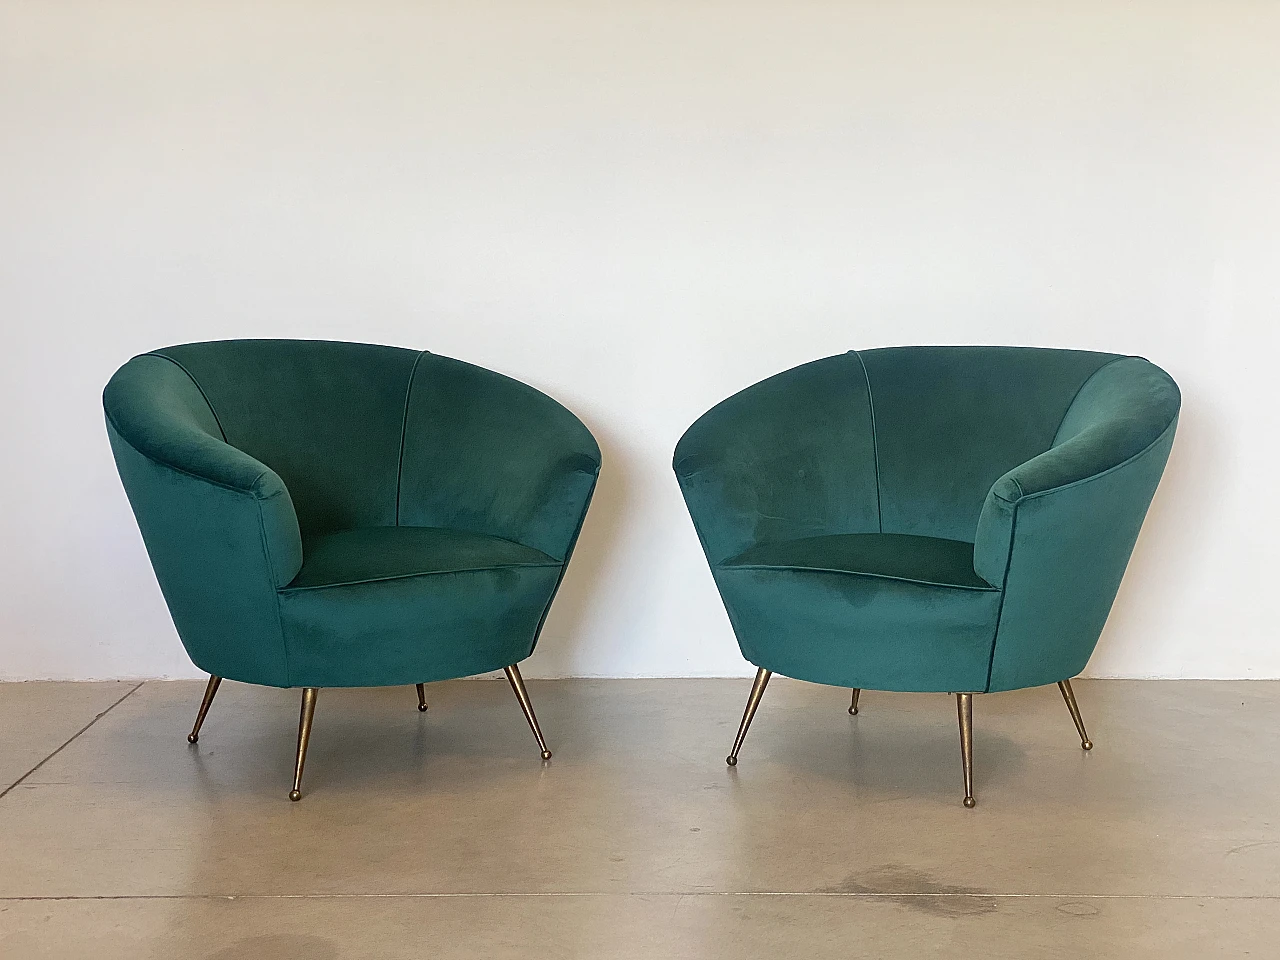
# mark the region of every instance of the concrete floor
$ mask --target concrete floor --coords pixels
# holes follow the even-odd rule
[[[864,693],[858,718],[848,717],[846,692],[774,678],[735,769],[724,765],[750,681],[530,681],[530,692],[555,758],[545,765],[505,682],[457,682],[429,686],[430,711],[419,714],[413,688],[321,692],[301,803],[287,801],[298,709],[298,693],[225,683],[195,748],[185,740],[204,686],[198,682],[0,684],[0,958],[331,960],[335,958],[913,958],[1137,958],[1274,957],[1280,950],[1280,683],[1080,681],[1076,691],[1096,749],[1086,755],[1054,687],[975,698],[976,810],[963,809],[954,700],[946,696]]]

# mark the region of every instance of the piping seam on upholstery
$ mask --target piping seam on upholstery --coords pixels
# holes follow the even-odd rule
[[[1000,597],[989,657],[987,677],[983,692],[989,692],[990,689],[1004,606],[1007,598],[1007,586],[1012,565],[1019,504],[1015,503],[1012,507],[1012,517],[1010,527],[1009,543],[1005,570],[1000,589]]]
[[[852,571],[823,567],[809,567],[790,565],[751,564],[727,565],[722,563],[716,569],[727,572],[737,570],[794,572],[808,572],[877,579],[948,589],[968,590],[978,592],[994,592],[998,589],[990,585],[982,586],[943,583],[935,581],[861,571]]]
[[[1095,474],[1029,494],[1022,497],[1018,502],[1039,498],[1054,493],[1072,488],[1102,478],[1127,466],[1139,460],[1159,446],[1169,432],[1175,428],[1179,418],[1176,414],[1163,431],[1146,447],[1117,464]]]
[[[410,407],[411,395],[416,375],[416,371],[422,359],[429,351],[423,350],[418,355],[411,369],[406,389],[402,422],[402,433],[398,460],[395,511],[395,525],[399,527],[400,505],[403,465],[405,450],[408,418]]]
[[[553,588],[535,629],[532,639],[530,654],[536,646],[554,600],[563,581],[571,555],[578,539],[597,485],[600,464],[596,465],[595,477],[585,499],[584,505],[573,535],[565,552],[565,556],[560,563],[560,570]]]
[[[283,627],[283,621],[280,606],[279,587],[277,586],[274,598],[274,604],[282,647],[282,653],[284,662],[286,686],[291,686],[291,673],[289,663],[289,656],[288,645]],[[258,504],[258,515],[260,531],[260,539],[269,571],[274,585],[276,580],[276,572],[271,557],[269,542],[266,532],[264,519],[262,513],[261,500]]]
[[[989,692],[1004,604],[1007,593],[1007,586],[1014,558],[1013,552],[1018,514],[1018,508],[1022,502],[1040,497],[1050,493],[1071,488],[1105,476],[1146,456],[1152,449],[1156,448],[1170,431],[1176,427],[1177,416],[1155,440],[1145,448],[1124,461],[1102,472],[1086,478],[1028,496],[1011,505],[1013,509],[1013,517],[1010,527],[1008,557],[1001,589],[1002,596],[997,616],[997,623],[993,641],[986,688]],[[1003,498],[997,498],[1008,504]]]
[[[546,569],[563,565],[558,561],[546,562],[519,562],[481,567],[469,567],[390,575],[329,583],[295,586],[287,585],[277,588],[278,594],[288,594],[299,592],[413,579],[424,577],[498,571],[508,569]]]
[[[1094,370],[1081,384],[1073,395],[1065,410],[1052,439],[1050,449],[1058,445],[1058,437],[1074,404],[1086,387],[1097,375],[1110,366],[1123,360],[1132,359],[1143,359],[1138,357],[1128,356],[1118,356],[1104,363]]]
[[[879,532],[883,533],[883,522],[880,485],[881,486],[878,450],[878,438],[873,396],[868,373],[858,350],[852,350],[859,363],[864,375],[864,382],[867,389],[869,414],[871,419],[873,448],[873,460],[876,483],[877,505],[877,520]]]
[[[226,483],[186,469],[163,460],[158,459],[141,450],[126,438],[109,413],[104,412],[107,422],[123,443],[145,460],[155,465],[232,492],[246,495],[258,501],[268,501],[288,491],[286,490],[277,491],[264,497],[257,494],[254,489],[258,483],[267,473],[259,474],[249,486],[241,487]]]
[[[153,356],[164,359],[178,367],[190,380],[204,400],[219,429],[224,443],[229,443],[225,430],[215,409],[202,387],[186,367],[179,361],[165,354],[158,352],[151,352],[143,356]]]

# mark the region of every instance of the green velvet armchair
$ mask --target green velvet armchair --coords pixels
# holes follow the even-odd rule
[[[527,385],[478,367],[434,354],[374,345],[322,341],[246,340],[178,345],[133,358],[115,373],[103,393],[107,430],[116,463],[176,629],[193,662],[211,675],[189,742],[195,743],[221,679],[304,689],[291,800],[298,798],[318,688],[417,684],[419,710],[427,710],[423,683],[504,669],[545,759],[550,758],[517,665],[531,653],[578,536],[599,472],[600,452],[588,429],[564,407]]]
[[[860,689],[956,693],[960,727],[966,806],[972,807],[972,695],[1058,683],[1085,749],[1091,748],[1070,684],[1096,646],[1173,442],[1180,403],[1179,389],[1165,372],[1142,358],[1078,351],[997,347],[904,347],[849,353],[812,362],[764,380],[715,406],[687,431],[675,449],[674,470],[744,657],[759,668],[728,763],[733,765],[772,672],[804,680],[853,688],[850,714],[857,714]]]

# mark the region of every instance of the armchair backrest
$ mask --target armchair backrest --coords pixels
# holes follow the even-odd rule
[[[376,345],[325,341],[269,340],[234,340],[177,345],[153,352],[181,366],[202,391],[228,444],[269,466],[280,476],[292,497],[303,536],[363,526],[395,525],[399,463],[407,393],[412,372],[420,356],[417,351]]]
[[[902,347],[861,351],[870,384],[875,423],[879,484],[880,518],[882,532],[928,536],[973,542],[984,502],[993,484],[1011,469],[1050,449],[1079,390],[1097,370],[1116,359],[1115,355],[1071,350],[981,346],[973,347]]]
[[[855,352],[810,362],[765,379],[717,404],[690,426],[676,447],[673,465],[692,518],[709,561],[714,565],[757,543],[836,533],[879,532],[872,409],[862,366]]]
[[[399,525],[440,526],[507,538],[537,549],[558,560],[567,559],[595,484],[601,455],[593,436],[576,416],[552,398],[528,385],[485,368],[438,355],[426,354],[417,366],[405,406],[403,459],[400,471]]]

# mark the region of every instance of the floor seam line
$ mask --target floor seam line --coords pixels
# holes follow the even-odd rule
[[[637,892],[463,893],[276,894],[186,894],[51,896],[0,896],[0,902],[150,901],[190,900],[194,901],[283,900],[404,899],[590,898],[599,897],[756,897],[880,899],[924,898],[943,899],[1159,900],[1280,901],[1280,895],[1138,894],[1035,894],[926,893],[763,892],[759,891],[641,891]]]
[[[117,700],[95,716],[83,727],[18,779],[0,792],[0,801],[24,782],[88,730],[101,719],[140,689],[148,681],[144,680],[138,683]]]

